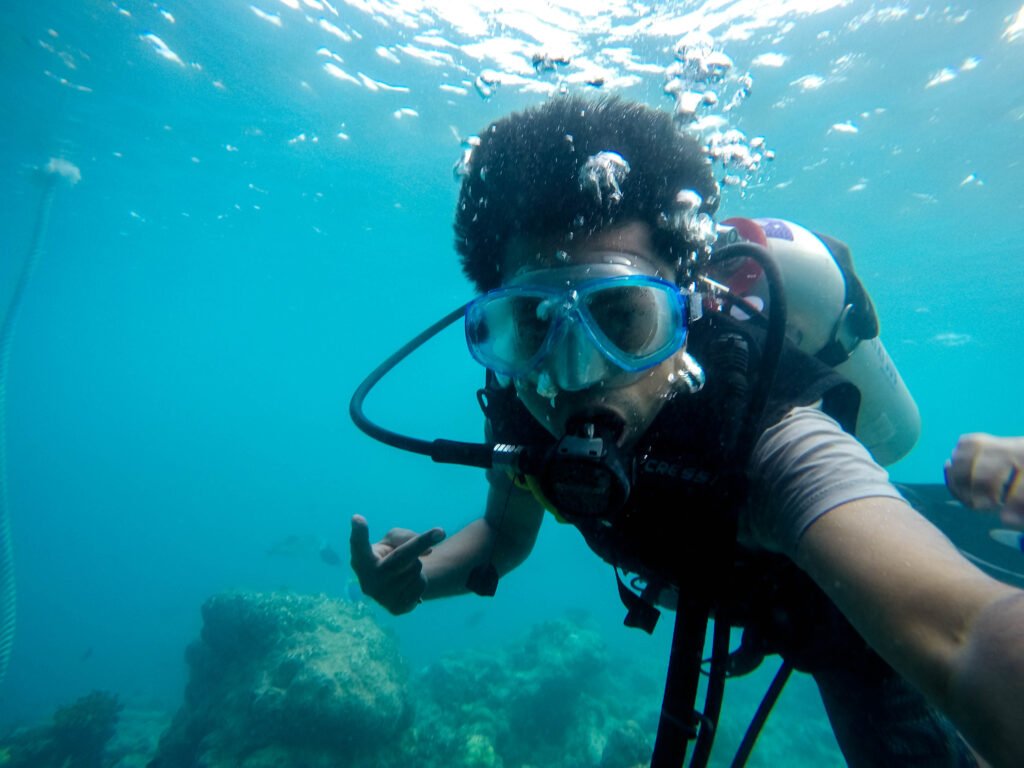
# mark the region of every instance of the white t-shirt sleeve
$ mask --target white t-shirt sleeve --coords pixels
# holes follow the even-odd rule
[[[750,465],[750,490],[747,507],[740,514],[740,539],[743,544],[792,555],[802,534],[817,519],[844,503],[870,497],[903,498],[889,481],[887,472],[873,460],[868,451],[833,419],[815,407],[794,407],[778,422],[763,433],[754,447]]]

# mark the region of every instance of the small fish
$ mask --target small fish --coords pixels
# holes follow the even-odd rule
[[[341,555],[325,538],[313,535],[289,535],[274,544],[265,551],[268,556],[304,559],[317,558],[328,566],[341,566],[343,562]]]
[[[322,562],[330,566],[340,566],[342,563],[342,559],[338,552],[325,541],[324,541],[319,550],[319,556]]]
[[[1006,529],[994,529],[989,532],[990,537],[995,541],[1018,551],[1024,552],[1024,533]]]

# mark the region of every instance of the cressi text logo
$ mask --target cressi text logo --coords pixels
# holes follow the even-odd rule
[[[642,464],[642,473],[677,479],[681,481],[699,484],[706,484],[711,481],[712,475],[701,468],[654,459],[649,459]]]

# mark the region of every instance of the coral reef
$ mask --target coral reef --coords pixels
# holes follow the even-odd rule
[[[202,606],[204,625],[200,640],[190,646],[186,655],[191,672],[184,702],[151,764],[154,768],[295,767],[377,765],[372,752],[400,735],[412,718],[404,672],[394,640],[372,620],[365,606],[311,595],[233,593],[213,597]]]
[[[152,708],[152,702],[146,706],[134,706],[127,704],[121,711],[116,733],[107,746],[107,768],[145,768],[156,754],[161,736],[168,730],[172,719],[172,713]]]
[[[503,647],[456,655],[435,662],[409,683],[393,639],[380,629],[364,604],[287,594],[230,594],[213,597],[204,606],[202,637],[186,652],[191,674],[184,703],[162,741],[150,768],[299,768],[380,768],[415,765],[419,768],[630,768],[648,763],[656,711],[638,704],[624,675],[618,674],[598,633],[570,621],[552,621],[533,628],[522,640]]]
[[[121,705],[115,695],[97,691],[84,696],[68,706],[59,708],[55,713],[50,725],[29,729],[16,733],[1,745],[3,751],[0,764],[4,768],[104,768],[106,746],[116,730]]]
[[[202,636],[187,649],[190,677],[183,704],[169,725],[166,714],[141,709],[124,711],[113,695],[94,693],[57,712],[49,726],[21,731],[0,742],[0,768],[403,768],[644,768],[649,764],[660,706],[660,663],[652,677],[647,658],[612,658],[600,635],[582,619],[543,622],[509,644],[442,657],[409,679],[393,638],[378,626],[368,605],[296,594],[229,593],[211,598],[204,606]],[[796,764],[842,765],[813,684],[796,682],[760,740],[750,765]],[[748,722],[733,707],[725,707],[711,765],[726,765]],[[751,710],[763,687],[754,680],[736,689]]]
[[[530,768],[542,766],[549,768],[626,768],[649,764],[656,712],[628,690],[622,677],[615,674],[599,634],[569,621],[552,621],[533,628],[523,641],[487,652],[465,653],[433,663],[413,684],[420,698],[415,725],[402,744],[410,763],[425,768]]]

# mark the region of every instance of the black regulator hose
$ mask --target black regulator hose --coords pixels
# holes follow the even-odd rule
[[[449,313],[413,338],[390,356],[367,376],[354,393],[350,401],[349,410],[350,416],[355,425],[367,435],[387,445],[403,450],[428,456],[436,462],[459,464],[487,469],[493,466],[494,445],[484,443],[472,443],[439,439],[430,441],[399,434],[386,429],[371,421],[364,413],[364,401],[373,387],[399,363],[429,340],[465,314],[465,304]]]
[[[788,661],[784,661],[780,666],[754,716],[731,763],[730,768],[744,768],[759,735],[772,709],[777,701],[791,674],[793,667]]]
[[[765,273],[769,294],[768,326],[760,363],[757,381],[748,405],[747,416],[737,444],[738,454],[746,459],[752,449],[778,367],[785,338],[788,309],[782,275],[774,259],[766,249],[754,243],[742,242],[728,245],[714,252],[709,263],[715,263],[743,257],[755,260]]]

